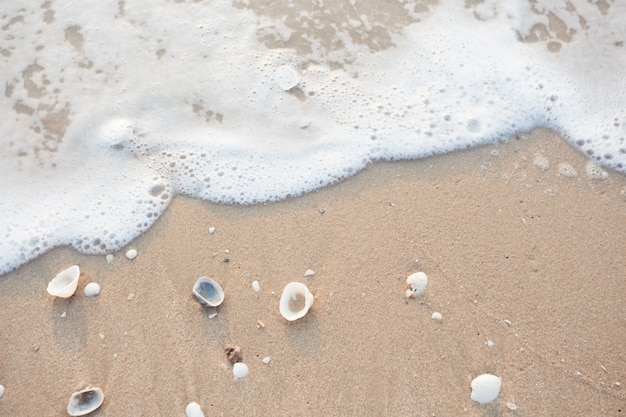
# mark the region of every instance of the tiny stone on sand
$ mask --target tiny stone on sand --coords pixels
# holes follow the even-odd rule
[[[130,260],[135,259],[138,255],[138,251],[134,249],[129,249],[125,254],[126,257]]]
[[[84,292],[87,297],[92,297],[96,296],[100,294],[101,289],[99,284],[94,282],[91,282],[85,286]]]
[[[313,270],[309,269],[308,268],[305,272],[304,276],[306,277],[310,277],[314,276],[315,272]]]

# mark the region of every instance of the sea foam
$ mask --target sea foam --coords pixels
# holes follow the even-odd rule
[[[92,2],[71,5],[50,1],[30,6],[2,4],[0,55],[5,92],[0,98],[0,236],[0,275],[58,245],[69,245],[86,254],[117,251],[152,225],[177,193],[217,202],[251,204],[299,195],[351,176],[373,161],[421,158],[490,143],[536,127],[551,127],[597,164],[626,173],[626,96],[624,39],[626,6],[623,2],[595,5],[585,1],[438,2],[410,1],[385,2],[384,8],[372,1],[326,2],[295,1],[270,10],[253,1],[222,2]]]

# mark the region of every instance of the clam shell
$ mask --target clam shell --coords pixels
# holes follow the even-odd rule
[[[82,416],[91,413],[101,406],[104,400],[104,396],[103,391],[99,388],[90,386],[85,389],[74,393],[71,396],[67,407],[67,411],[70,416]]]
[[[306,285],[298,282],[290,282],[284,289],[280,300],[279,309],[282,316],[289,321],[294,321],[306,315],[314,301],[314,297],[309,290]]]
[[[78,265],[74,265],[61,272],[54,278],[50,281],[47,287],[47,292],[51,295],[62,298],[69,298],[75,293],[78,285],[80,270]]]
[[[501,387],[501,379],[495,375],[489,374],[482,374],[472,380],[471,385],[472,392],[471,395],[471,399],[481,404],[486,404],[492,402],[498,397]]]
[[[224,301],[224,292],[221,286],[217,282],[210,278],[203,276],[197,280],[193,288],[193,293],[201,305],[205,307],[217,307]]]

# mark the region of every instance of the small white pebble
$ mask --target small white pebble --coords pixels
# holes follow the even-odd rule
[[[131,260],[137,257],[138,255],[138,251],[134,249],[129,249],[125,254],[126,257],[130,260]]]
[[[204,413],[203,413],[199,404],[195,402],[190,402],[187,406],[185,410],[186,416],[189,417],[205,417]]]
[[[118,357],[118,355],[116,352],[113,356],[113,357],[115,361]]]
[[[620,388],[622,387],[622,384],[619,382],[615,382],[614,385],[615,387]]]
[[[99,295],[101,289],[99,284],[94,282],[91,282],[85,286],[84,292],[87,297],[91,297]]]
[[[508,409],[513,410],[513,411],[517,410],[517,406],[516,404],[512,402],[508,402],[506,405]]]
[[[210,226],[209,231],[210,234],[214,234],[216,229],[215,227],[211,227]]]
[[[209,319],[215,319],[213,318],[217,317],[218,313],[216,312],[213,313],[209,315]]]
[[[269,357],[264,357],[262,361],[264,365],[269,365],[270,361],[271,361],[271,358]]]
[[[314,275],[316,273],[313,270],[309,269],[307,269],[304,274],[305,277],[310,277]]]
[[[111,264],[114,259],[114,255],[112,254],[107,254],[105,258],[107,262],[107,264]]]
[[[512,324],[510,320],[506,319],[505,318],[504,323],[505,323],[509,326],[513,325]]]
[[[100,333],[98,335],[101,340],[104,340],[105,336],[104,334]]]
[[[2,385],[0,385],[0,398],[2,398],[4,394],[5,390],[5,387]]]
[[[256,280],[252,282],[252,288],[254,292],[258,294],[260,291],[260,285],[258,281]]]
[[[61,313],[60,317],[63,318],[65,318],[67,316],[67,312],[65,311],[62,313]]]
[[[442,321],[443,319],[442,315],[438,312],[434,312],[432,315],[432,319],[439,321]]]
[[[242,362],[238,362],[233,365],[233,374],[236,379],[239,379],[247,377],[249,373],[249,369],[247,365]]]
[[[491,340],[488,340],[486,343],[489,348],[493,348],[494,344]]]

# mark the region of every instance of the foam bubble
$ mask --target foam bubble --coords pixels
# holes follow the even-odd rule
[[[2,84],[6,90],[0,97],[0,190],[4,198],[0,201],[0,273],[5,273],[55,246],[69,245],[86,254],[116,252],[153,224],[177,193],[217,202],[249,204],[296,196],[349,177],[373,161],[419,158],[492,143],[539,126],[554,129],[598,165],[626,173],[626,88],[621,75],[626,64],[623,43],[625,5],[540,1],[482,2],[466,6],[453,0],[415,8],[398,1],[384,4],[390,15],[382,21],[379,13],[363,12],[357,17],[335,4],[320,5],[299,1],[271,12],[248,2],[206,4],[149,2],[133,8],[89,0],[89,13],[47,2],[45,7],[3,4]],[[308,13],[322,15],[327,8],[334,18],[318,19],[319,25],[301,25]]]

